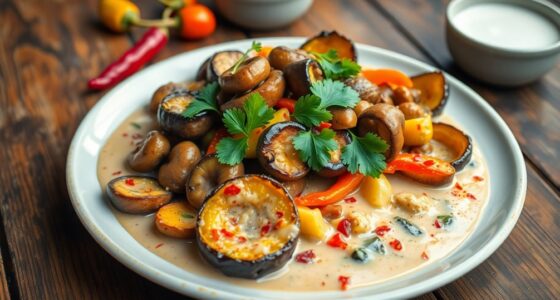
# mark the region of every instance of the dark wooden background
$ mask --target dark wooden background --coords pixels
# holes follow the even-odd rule
[[[0,238],[1,254],[0,275],[0,299],[106,299],[181,298],[177,294],[156,285],[127,269],[103,250],[84,229],[73,210],[68,197],[65,180],[65,162],[70,141],[82,118],[103,94],[87,92],[85,86],[86,81],[115,59],[131,45],[141,32],[135,31],[128,35],[117,35],[104,30],[96,18],[96,1],[64,0],[0,0],[0,168]],[[444,42],[444,13],[447,0],[421,1],[388,0],[372,1],[317,0],[307,15],[289,27],[271,32],[254,32],[240,29],[220,18],[217,32],[209,38],[194,42],[175,40],[157,57],[158,61],[175,54],[202,46],[232,40],[265,36],[311,36],[322,30],[336,29],[356,41],[393,50],[429,63],[458,77],[478,92],[497,110],[513,131],[523,151],[528,173],[528,189],[524,210],[517,225],[508,239],[488,260],[462,278],[421,297],[428,299],[492,298],[551,299],[560,296],[560,112],[560,66],[537,82],[523,88],[503,89],[484,85],[465,75],[454,64]],[[144,16],[157,17],[161,12],[156,0],[138,1]]]

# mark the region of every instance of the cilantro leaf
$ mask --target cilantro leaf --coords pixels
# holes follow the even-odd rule
[[[314,95],[306,95],[299,98],[295,105],[294,113],[292,115],[294,119],[301,123],[305,126],[309,128],[313,126],[318,126],[322,122],[328,121],[332,119],[332,114],[324,108],[322,107],[320,98]]]
[[[325,79],[325,80],[314,82],[310,88],[311,92],[315,95],[320,98],[321,102],[321,106],[326,108],[332,106],[338,106],[348,108],[353,108],[360,100],[358,92],[343,83],[339,81],[334,81],[330,79]]]
[[[213,82],[204,86],[196,96],[194,100],[190,103],[182,113],[182,116],[186,118],[191,118],[195,116],[201,112],[207,110],[219,112],[218,107],[216,102],[216,98],[219,91],[219,86],[217,82]]]
[[[338,148],[338,143],[334,140],[335,134],[334,130],[329,129],[324,129],[319,133],[314,133],[311,130],[299,133],[293,140],[293,145],[298,152],[301,159],[307,163],[313,170],[318,171],[329,163],[331,158],[330,153]]]
[[[274,117],[274,110],[269,107],[259,93],[254,93],[249,96],[242,108],[234,108],[226,110],[223,114],[222,120],[229,134],[238,136],[236,137],[230,137],[221,139],[216,148],[217,152],[218,160],[222,163],[230,165],[234,165],[240,163],[244,158],[248,144],[248,137],[252,131],[267,124]]]
[[[318,53],[314,52],[313,54],[320,65],[323,71],[326,78],[331,79],[344,79],[358,74],[361,69],[360,65],[353,61],[349,59],[345,58],[339,58],[337,53],[335,49],[331,49],[325,53]]]
[[[343,163],[347,166],[348,170],[353,174],[357,172],[369,176],[376,178],[382,173],[386,166],[384,153],[388,146],[382,139],[372,133],[368,133],[363,137],[359,137],[350,132],[352,139],[351,143],[346,146],[342,149],[342,154],[341,158]]]

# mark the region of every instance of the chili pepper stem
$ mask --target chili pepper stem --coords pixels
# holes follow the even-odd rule
[[[140,19],[134,20],[132,24],[139,27],[157,27],[161,28],[166,27],[164,28],[171,27],[178,27],[179,23],[177,19],[171,18],[166,18],[168,19],[152,20]]]

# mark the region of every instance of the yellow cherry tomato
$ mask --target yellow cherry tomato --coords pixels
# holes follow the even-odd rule
[[[118,32],[123,32],[127,31],[130,25],[136,20],[140,18],[140,11],[138,7],[133,3],[129,1],[125,0],[100,0],[99,5],[99,16],[101,21],[105,26],[113,31]]]

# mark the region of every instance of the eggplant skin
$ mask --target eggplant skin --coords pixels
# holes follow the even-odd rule
[[[333,162],[331,161],[317,173],[319,176],[328,178],[340,176],[347,171],[346,167],[343,163],[341,158],[338,162]],[[336,135],[335,139],[341,139],[336,141],[339,145],[340,149],[340,156],[342,156],[342,148],[347,145],[351,143],[351,139],[349,133],[346,130],[336,131]],[[340,140],[342,140],[346,145],[341,145]]]
[[[471,160],[473,151],[473,143],[471,137],[455,127],[449,124],[434,122],[433,125],[434,135],[434,139],[446,145],[450,143],[447,141],[454,138],[458,138],[463,140],[464,147],[458,157],[454,161],[450,162],[457,172],[462,171]]]
[[[213,113],[206,111],[199,114],[188,120],[179,113],[166,110],[163,106],[165,102],[175,97],[195,97],[190,92],[184,91],[177,91],[170,94],[163,100],[158,109],[157,114],[157,122],[164,131],[185,139],[196,139],[202,136],[211,129],[216,117]]]
[[[299,237],[299,233],[286,242],[282,248],[275,252],[253,261],[241,260],[231,258],[213,249],[203,242],[199,229],[202,224],[201,216],[208,202],[217,191],[239,178],[258,177],[269,181],[275,186],[283,189],[287,198],[291,202],[293,213],[296,217],[295,225],[300,228],[299,216],[293,199],[284,186],[276,180],[266,175],[260,175],[250,174],[233,178],[216,187],[208,195],[202,205],[197,216],[196,245],[203,258],[211,265],[220,271],[226,276],[250,279],[257,279],[280,269],[290,261],[297,246]]]

